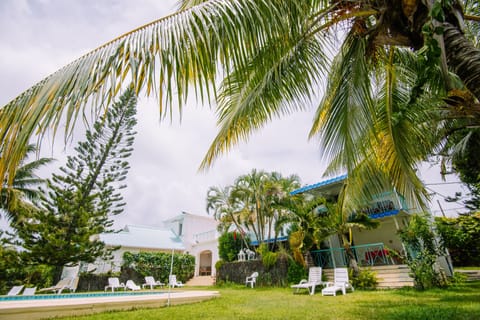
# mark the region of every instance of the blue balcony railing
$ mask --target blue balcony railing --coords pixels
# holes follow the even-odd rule
[[[354,246],[351,247],[354,255],[359,266],[391,265],[395,264],[394,260],[390,257],[388,250],[385,248],[383,243],[372,243],[374,244],[369,244]],[[348,266],[348,258],[344,248],[332,248],[328,249],[316,250],[311,252],[312,257],[316,266],[327,268],[345,267]]]

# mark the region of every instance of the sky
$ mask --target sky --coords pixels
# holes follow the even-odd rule
[[[115,227],[120,228],[127,224],[161,226],[162,221],[184,212],[202,215],[206,214],[206,194],[210,187],[231,185],[238,176],[247,174],[253,169],[279,172],[285,176],[293,174],[299,175],[304,185],[322,181],[325,166],[317,141],[307,139],[313,116],[313,108],[273,121],[218,159],[208,171],[199,173],[198,168],[217,130],[212,104],[201,105],[191,99],[183,112],[182,120],[176,113],[171,121],[160,120],[155,99],[140,96],[138,103],[138,122],[134,153],[130,159],[131,165],[123,195],[127,204],[123,213],[115,217]],[[77,58],[116,37],[137,27],[172,13],[176,9],[174,0],[0,0],[0,106],[4,105],[37,82]],[[422,176],[432,193],[438,194],[432,201],[432,210],[435,215],[440,213],[439,201],[446,214],[451,215],[462,205],[458,203],[445,203],[440,195],[451,195],[461,187],[452,176],[446,181],[454,184],[443,184],[438,174],[438,168],[422,167]],[[39,174],[44,178],[48,178],[52,170],[60,166],[73,149],[74,143],[65,146],[62,139],[57,139],[53,148],[47,142],[42,145],[42,155],[56,158],[55,167],[44,168]],[[76,130],[75,140],[82,140],[82,130]]]

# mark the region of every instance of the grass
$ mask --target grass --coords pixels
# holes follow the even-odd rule
[[[119,312],[111,312],[87,316],[63,318],[61,319],[90,320],[109,320],[190,319],[336,319],[349,320],[370,319],[418,320],[461,319],[480,319],[480,282],[472,282],[445,289],[437,289],[420,292],[413,289],[408,289],[373,291],[363,291],[357,290],[344,296],[323,296],[319,293],[312,296],[305,294],[293,294],[291,288],[266,288],[224,287],[214,288],[220,292],[220,297],[204,302],[153,309],[141,309]]]
[[[469,266],[467,267],[455,267],[454,270],[480,270],[480,266]]]

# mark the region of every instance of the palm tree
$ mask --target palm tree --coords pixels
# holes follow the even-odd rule
[[[279,207],[282,207],[289,212],[289,216],[284,216],[285,222],[291,223],[289,238],[290,249],[292,250],[293,258],[302,265],[307,266],[307,261],[312,260],[310,254],[311,250],[320,248],[321,241],[328,237],[332,232],[332,226],[330,220],[319,211],[319,207],[325,207],[327,201],[323,198],[317,198],[307,199],[303,194],[288,197],[278,204]]]
[[[367,229],[372,229],[378,227],[379,222],[370,218],[365,214],[359,212],[355,213],[350,210],[348,205],[349,197],[349,193],[348,189],[351,187],[347,184],[342,189],[339,194],[337,203],[333,204],[328,204],[328,210],[329,212],[328,217],[330,220],[331,234],[338,234],[342,242],[342,244],[348,259],[348,265],[353,271],[353,275],[356,277],[360,272],[355,255],[352,249],[352,228]]]
[[[210,187],[207,193],[207,213],[213,212],[214,218],[220,222],[218,229],[222,232],[228,232],[232,225],[234,225],[236,230],[240,231],[243,235],[245,232],[242,226],[242,222],[237,214],[240,209],[237,199],[231,195],[232,190],[232,186],[228,186],[223,188],[215,187]]]
[[[224,188],[211,187],[207,194],[207,212],[213,212],[216,220],[220,221],[219,230],[226,232],[232,225],[244,235],[247,231],[251,231],[259,242],[272,238],[273,231],[275,241],[284,221],[283,217],[287,212],[278,204],[288,197],[290,192],[299,187],[299,178],[294,175],[284,178],[279,174],[275,172],[269,173],[253,169],[249,174],[243,175],[237,178],[232,186],[228,186]]]
[[[15,171],[15,175],[13,178],[13,182],[10,186],[5,180],[0,193],[0,208],[13,225],[21,219],[22,210],[30,210],[35,208],[36,201],[40,199],[40,192],[38,187],[46,182],[45,180],[37,176],[35,173],[39,168],[50,163],[54,159],[48,158],[40,158],[27,163],[26,161],[31,154],[35,153],[36,149],[34,145],[28,145],[23,159],[20,164],[19,168]]]
[[[451,89],[459,89],[472,95],[472,100],[456,99],[463,106],[470,107],[469,102],[480,98],[480,52],[473,41],[480,33],[468,21],[477,19],[480,10],[477,2],[472,0],[435,1],[431,0],[353,1],[340,0],[330,1],[254,0],[211,1],[184,0],[179,12],[136,29],[92,51],[36,84],[2,108],[0,112],[0,177],[8,176],[8,185],[13,182],[14,171],[21,159],[21,151],[38,132],[40,140],[48,128],[58,129],[60,122],[66,119],[65,134],[71,134],[77,118],[87,104],[93,103],[93,111],[100,116],[125,83],[133,82],[136,94],[158,95],[160,100],[167,102],[166,107],[160,104],[161,115],[168,115],[175,101],[180,107],[185,103],[191,84],[204,100],[216,99],[220,129],[203,162],[202,167],[210,166],[214,159],[273,118],[301,110],[312,100],[325,77],[332,73],[329,82],[336,89],[330,98],[330,90],[318,107],[318,116],[312,134],[326,135],[323,146],[327,155],[333,155],[338,167],[350,172],[376,147],[405,147],[392,135],[393,103],[398,96],[392,94],[396,74],[409,67],[399,56],[406,52],[411,53],[415,60],[424,62],[420,74],[414,74],[414,86],[405,88],[413,102],[431,92],[444,98]],[[382,172],[393,172],[388,179],[407,196],[422,198],[418,180],[414,175],[414,161],[424,156],[412,153],[408,158],[394,153],[388,162],[382,165]],[[379,99],[385,101],[387,123],[376,112]],[[441,81],[434,87],[430,78],[421,76],[433,74],[432,69],[443,75]],[[373,170],[364,170],[367,180],[374,180]],[[384,89],[385,95],[371,90],[378,84]],[[378,74],[383,72],[383,83],[376,83]],[[325,127],[320,119],[333,118]],[[386,127],[385,131],[368,130],[378,127]],[[337,56],[331,64],[331,51]],[[345,34],[345,40],[338,39],[338,34]],[[349,80],[337,83],[341,76]],[[333,133],[336,121],[338,134]],[[333,146],[334,141],[343,143]]]

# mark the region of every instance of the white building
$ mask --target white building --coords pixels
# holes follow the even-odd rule
[[[195,276],[204,275],[208,275],[215,276],[215,263],[219,260],[218,247],[218,239],[220,235],[217,231],[218,222],[212,218],[207,216],[203,216],[182,212],[183,213],[165,221],[164,226],[169,229],[174,231],[180,238],[185,248],[185,252],[187,252],[195,257]]]
[[[123,264],[123,254],[126,252],[138,253],[139,252],[164,252],[169,253],[173,250],[177,253],[187,253],[195,257],[195,276],[202,275],[215,275],[215,270],[214,266],[218,259],[218,239],[219,235],[216,230],[218,223],[213,218],[205,216],[195,215],[184,212],[173,218],[164,221],[164,227],[159,227],[130,225],[126,225],[119,233],[107,233],[99,235],[99,239],[105,243],[107,247],[119,247],[113,254],[113,259],[106,261],[99,258],[94,264],[82,265],[81,271],[90,271],[98,274],[105,273],[109,271],[118,272]]]

